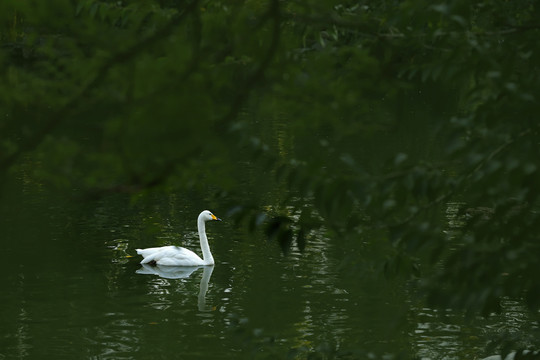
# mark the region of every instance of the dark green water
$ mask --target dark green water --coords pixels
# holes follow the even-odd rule
[[[199,211],[207,207],[204,200],[162,195],[136,202],[120,197],[86,203],[62,202],[33,190],[17,189],[4,195],[0,223],[0,236],[2,245],[0,349],[0,359],[169,359],[304,358],[316,354],[324,358],[364,358],[369,354],[376,357],[400,354],[405,358],[444,359],[474,358],[483,355],[488,333],[505,328],[509,323],[505,316],[513,318],[513,326],[519,327],[526,323],[526,312],[512,302],[506,315],[468,323],[458,314],[438,312],[423,306],[410,296],[405,282],[385,279],[377,266],[384,256],[366,245],[380,240],[368,236],[356,238],[354,243],[328,238],[325,233],[312,233],[305,252],[293,251],[285,257],[276,243],[266,241],[263,235],[251,234],[234,227],[220,211],[219,205],[210,209],[225,221],[208,224],[207,231],[216,263],[214,267],[157,273],[160,269],[142,269],[134,248],[178,244],[199,252],[195,220]]]

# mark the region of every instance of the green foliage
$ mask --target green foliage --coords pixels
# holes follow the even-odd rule
[[[538,5],[529,1],[451,1],[439,4],[421,0],[373,2],[303,2],[259,1],[211,2],[133,1],[29,2],[12,0],[0,4],[0,62],[4,70],[0,76],[0,168],[4,174],[22,172],[36,183],[103,196],[114,191],[133,193],[158,187],[171,191],[209,191],[231,207],[231,214],[252,229],[265,224],[267,236],[277,239],[285,251],[295,244],[301,249],[309,245],[309,233],[323,228],[332,238],[354,240],[366,229],[385,231],[393,249],[385,269],[419,276],[418,291],[426,291],[433,303],[487,313],[496,309],[502,296],[523,297],[530,307],[540,307],[540,287],[537,283],[540,223],[538,205],[540,177],[537,117],[540,111],[536,97],[540,94]],[[248,162],[268,176],[237,180],[236,170]],[[255,187],[252,204],[235,204],[235,194]],[[453,203],[460,209],[448,216]],[[257,194],[275,194],[272,200]],[[450,222],[463,224],[455,230]]]

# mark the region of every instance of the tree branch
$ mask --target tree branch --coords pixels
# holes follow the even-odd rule
[[[266,16],[273,19],[273,25],[271,42],[268,48],[266,55],[262,59],[259,65],[243,85],[243,89],[239,92],[234,100],[228,113],[224,115],[222,119],[218,122],[219,126],[223,128],[226,125],[238,114],[251,91],[259,80],[263,77],[265,71],[270,64],[278,48],[280,37],[281,14],[280,9],[279,0],[272,0]]]
[[[185,18],[190,13],[198,8],[198,0],[195,0],[186,7],[183,12],[174,17],[163,27],[141,41],[134,44],[110,57],[101,64],[93,77],[84,84],[77,93],[67,100],[63,106],[58,110],[50,115],[49,121],[38,131],[33,135],[31,135],[17,151],[1,160],[0,161],[0,169],[7,170],[15,164],[22,154],[33,150],[42,142],[45,137],[53,131],[67,119],[69,118],[73,109],[79,101],[83,100],[88,93],[99,85],[113,66],[127,62],[153,44],[171,33]]]

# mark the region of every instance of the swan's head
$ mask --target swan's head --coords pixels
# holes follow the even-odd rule
[[[211,212],[207,210],[205,210],[200,213],[199,218],[205,221],[211,221],[213,220],[220,221],[222,220],[218,218]]]

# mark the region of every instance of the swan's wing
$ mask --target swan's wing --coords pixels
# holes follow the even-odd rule
[[[143,264],[155,262],[159,265],[174,266],[197,266],[203,264],[203,261],[198,255],[187,249],[175,246],[166,246],[159,248],[153,248],[138,250],[136,251],[145,258],[140,262]]]
[[[164,248],[168,247],[170,246],[165,246],[167,247],[157,247],[142,249],[136,249],[137,254],[141,255],[144,259],[145,258],[160,251]]]
[[[159,260],[156,261],[158,265],[175,266],[196,266],[203,265],[203,261],[198,255],[191,251],[187,249],[180,247],[174,247],[174,249],[168,249]]]
[[[165,246],[163,247],[158,247],[142,249],[136,249],[137,253],[142,256],[143,256],[143,261],[142,259],[141,264],[144,264],[149,263],[153,261],[158,261],[155,259],[161,257],[160,253],[161,254],[164,254],[172,250],[177,247],[173,246]]]

